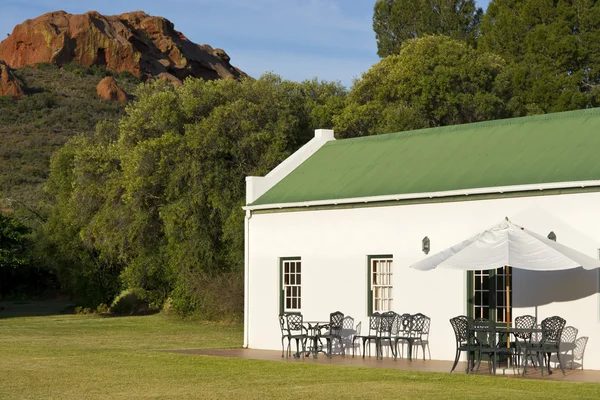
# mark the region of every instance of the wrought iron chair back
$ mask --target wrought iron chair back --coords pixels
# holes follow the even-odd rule
[[[335,312],[330,314],[330,319],[329,328],[331,333],[334,333],[340,335],[343,328],[344,313],[337,311]]]
[[[469,328],[469,320],[466,316],[462,315],[450,319],[450,322],[455,334],[455,337],[457,345],[458,346],[469,342],[470,337]]]
[[[515,328],[520,329],[531,329],[535,328],[537,322],[535,316],[529,315],[524,315],[515,317]],[[532,332],[516,332],[512,335],[518,339],[525,341],[530,340],[532,336]]]
[[[496,335],[490,320],[486,318],[478,318],[472,321],[472,326],[476,342],[483,347],[494,347],[497,345],[496,341]]]
[[[542,343],[546,346],[550,345],[554,345],[558,348],[561,342],[562,332],[566,324],[566,320],[558,316],[553,316],[545,319],[541,322],[542,336]]]
[[[577,338],[578,333],[578,329],[572,326],[565,326],[563,330],[561,336],[561,344],[574,344]]]
[[[424,332],[426,322],[428,321],[428,317],[421,313],[417,313],[411,317],[411,325],[412,325],[410,330],[412,335],[416,337],[421,337],[421,336]]]
[[[573,357],[572,366],[576,366],[577,365],[576,361],[581,361],[577,364],[581,365],[581,369],[583,369],[583,360],[586,346],[589,339],[587,336],[583,336],[585,337],[580,337],[576,340],[575,344],[575,348],[573,352]]]
[[[369,335],[374,334],[372,335],[376,335],[379,330],[379,328],[381,321],[381,314],[377,312],[374,312],[369,318]]]
[[[287,327],[289,334],[293,335],[299,333],[303,333],[307,330],[303,324],[303,316],[300,314],[288,314],[286,315],[287,319]]]

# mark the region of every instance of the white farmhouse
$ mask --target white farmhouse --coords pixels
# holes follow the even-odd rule
[[[327,320],[332,311],[340,310],[366,328],[371,312],[391,310],[401,313],[422,313],[431,317],[430,348],[432,359],[454,360],[456,339],[448,319],[458,315],[487,316],[501,322],[523,314],[537,315],[538,321],[557,314],[578,330],[578,336],[590,338],[583,358],[585,369],[600,369],[600,271],[579,269],[535,272],[517,269],[467,272],[439,268],[425,272],[408,267],[425,258],[424,239],[429,239],[430,256],[495,225],[508,217],[512,222],[543,235],[555,235],[557,242],[598,259],[600,246],[600,108],[348,139],[335,140],[332,130],[317,130],[313,139],[264,177],[247,177],[245,236],[245,348],[281,350],[281,338],[277,315],[287,311],[299,311],[309,320]],[[391,274],[389,281],[376,280],[375,271]],[[283,278],[285,268],[294,267],[294,280]]]

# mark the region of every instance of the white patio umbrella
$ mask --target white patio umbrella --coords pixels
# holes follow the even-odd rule
[[[600,267],[600,261],[578,251],[549,239],[512,223],[507,219],[490,229],[482,232],[458,244],[422,260],[410,266],[415,269],[425,271],[431,270],[439,267],[458,270],[487,270],[496,269],[504,266],[537,271],[546,271],[561,270],[582,267],[586,269],[592,269]]]
[[[549,271],[562,270],[582,267],[589,270],[600,267],[600,261],[587,255],[512,223],[507,218],[503,222],[458,244],[422,260],[409,267],[424,271],[432,270],[438,267],[459,270],[489,270],[509,266],[522,269],[538,271]],[[509,288],[506,287],[506,304],[510,305]],[[510,315],[507,315],[507,326],[510,322]]]

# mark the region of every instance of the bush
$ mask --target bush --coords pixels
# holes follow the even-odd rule
[[[140,295],[139,290],[132,289],[128,289],[121,292],[114,300],[110,308],[110,312],[117,314],[125,314],[129,315],[140,314],[147,314],[150,310],[148,304]]]
[[[216,321],[233,321],[238,322],[243,319],[243,285],[244,281],[242,273],[232,272],[212,276],[188,273],[186,278],[175,289],[163,308],[166,311],[172,311],[177,314],[183,316],[191,315],[205,320]]]

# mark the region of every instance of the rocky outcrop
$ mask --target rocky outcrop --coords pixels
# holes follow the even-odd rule
[[[186,38],[182,33],[175,30],[173,23],[164,18],[152,16],[140,11],[132,12],[114,16],[104,16],[94,11],[83,14],[69,14],[63,11],[55,11],[27,21],[15,27],[11,35],[0,43],[0,56],[10,67],[14,68],[46,62],[59,65],[75,62],[83,66],[102,65],[112,71],[128,71],[138,77],[157,77],[161,74],[168,74],[181,81],[189,76],[210,80],[224,78],[240,78],[247,75],[230,64],[230,58],[222,49],[214,49],[208,45],[197,45]]]
[[[106,77],[100,81],[96,88],[98,96],[106,100],[109,100],[125,102],[127,101],[127,96],[125,92],[118,86],[114,78],[109,76],[110,77]]]
[[[23,97],[24,93],[23,86],[22,82],[13,74],[11,70],[4,61],[0,60],[0,96],[9,96],[15,98],[19,98]]]

